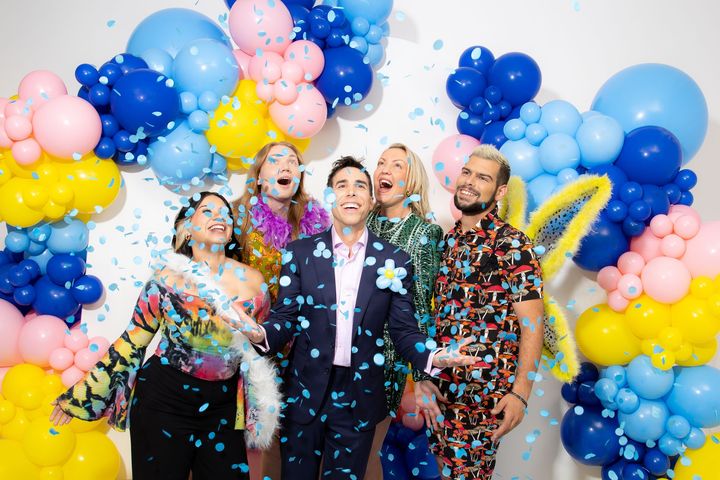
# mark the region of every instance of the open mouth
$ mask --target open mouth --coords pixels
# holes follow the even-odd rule
[[[354,202],[350,202],[343,204],[341,207],[342,209],[348,211],[355,212],[359,210],[360,206],[358,203]]]
[[[392,181],[388,179],[384,178],[381,178],[378,183],[379,191],[382,192],[386,192],[390,191],[393,187],[394,185]]]
[[[213,224],[215,225],[211,225],[208,229],[210,232],[221,233],[225,233],[227,230],[227,226],[224,224]]]
[[[281,185],[282,186],[289,186],[292,182],[292,178],[288,176],[282,176],[277,179],[277,184]]]
[[[468,197],[476,197],[480,195],[475,191],[474,190],[467,187],[460,187],[457,191],[461,196]]]

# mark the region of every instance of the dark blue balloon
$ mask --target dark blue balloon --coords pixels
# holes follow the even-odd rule
[[[491,105],[497,105],[502,99],[502,92],[499,86],[491,85],[486,88],[484,92],[484,96]]]
[[[642,199],[643,195],[643,190],[641,185],[636,182],[632,181],[627,181],[620,189],[620,199],[628,205],[635,201]]]
[[[615,431],[618,426],[617,420],[612,418],[603,418],[600,407],[583,407],[577,406],[567,411],[563,418],[561,425],[561,440],[568,453],[578,462],[588,465],[603,465],[611,462],[618,458],[620,449],[619,438]]]
[[[614,222],[618,223],[623,221],[626,217],[628,213],[628,209],[626,204],[620,200],[611,200],[608,204],[606,208],[606,213],[608,218]]]
[[[149,68],[147,63],[141,58],[131,54],[127,53],[122,53],[124,54],[116,55],[110,62],[117,64],[121,70],[122,74],[126,74],[134,70],[141,69],[145,69]]]
[[[687,191],[683,191],[681,194],[680,198],[678,203],[682,205],[690,206],[692,205],[694,201],[694,197],[692,193]]]
[[[88,95],[89,102],[96,107],[103,107],[109,105],[110,101],[110,89],[105,85],[99,83],[90,87]]]
[[[120,130],[114,135],[112,139],[115,145],[115,148],[120,152],[129,152],[134,148],[135,144],[131,141],[130,137],[130,133],[125,130]]]
[[[89,89],[86,87],[81,87],[78,91],[77,96],[82,99],[89,102]]]
[[[15,288],[24,286],[29,284],[32,279],[31,273],[19,265],[12,265],[7,271],[6,276],[10,284]]]
[[[623,467],[622,472],[622,480],[650,480],[650,475],[648,471],[643,467],[635,463],[628,463]]]
[[[641,235],[645,229],[645,222],[635,220],[627,216],[622,223],[622,227],[623,233],[629,237],[633,237]]]
[[[573,259],[577,265],[584,269],[592,271],[597,271],[606,266],[611,265],[615,265],[620,255],[629,249],[629,241],[623,233],[621,226],[611,221],[603,212],[598,218],[591,229],[590,233],[585,237],[578,252]]]
[[[669,202],[674,205],[678,203],[682,192],[679,186],[673,183],[671,183],[664,186],[663,188],[665,192],[668,197]]]
[[[650,205],[646,202],[642,200],[637,200],[628,205],[628,213],[629,217],[636,221],[643,222],[649,218],[651,214],[651,209]]]
[[[309,26],[307,20],[310,12],[308,8],[298,4],[287,4],[288,10],[289,10],[293,20],[295,29],[294,30],[294,34],[296,39],[300,39],[307,30]]]
[[[120,66],[110,61],[102,65],[98,70],[100,76],[105,77],[107,85],[112,86],[123,76],[123,72]]]
[[[94,85],[98,82],[99,78],[99,74],[97,70],[93,65],[87,64],[82,64],[77,67],[76,66],[75,75],[76,80],[83,86],[86,87],[90,87]]]
[[[491,144],[500,149],[507,140],[507,138],[504,134],[503,130],[504,128],[505,122],[492,122],[494,123],[487,124],[481,138],[481,143],[486,144]]]
[[[346,40],[342,31],[338,29],[333,28],[325,40],[328,47],[331,48],[336,48],[346,44]]]
[[[500,119],[506,120],[511,118],[514,110],[512,106],[509,102],[503,100],[498,103],[497,107],[500,113]],[[519,107],[517,110],[517,116],[513,118],[519,118]]]
[[[109,114],[104,114],[106,115],[101,115],[102,129],[102,135],[105,137],[111,137],[117,133],[120,129],[119,124],[117,120],[114,116]]]
[[[325,18],[317,18],[311,16],[309,20],[310,27],[309,31],[316,37],[322,39],[326,39],[331,31],[331,26],[329,21]]]
[[[580,369],[575,381],[579,383],[586,382],[596,382],[599,378],[599,372],[597,367],[593,363],[589,362],[581,362]]]
[[[564,383],[561,388],[561,394],[564,400],[570,404],[574,404],[578,403],[578,390],[579,384],[574,381],[569,383]]]
[[[75,314],[79,310],[80,306],[73,298],[70,291],[64,287],[56,284],[47,276],[42,276],[35,285],[36,297],[33,307],[38,314],[46,314],[56,316],[60,318],[65,318]]]
[[[26,285],[15,289],[13,293],[13,300],[17,305],[24,306],[30,306],[35,301],[36,297],[35,288],[31,285]]]
[[[670,204],[668,197],[663,188],[650,184],[646,184],[642,186],[643,192],[643,200],[648,203],[651,209],[651,217],[660,214],[667,214],[669,210]]]
[[[310,41],[316,44],[320,49],[324,50],[325,48],[325,41],[315,36],[309,31],[309,27],[308,26],[308,30],[304,35],[303,39]]]
[[[450,99],[455,106],[462,109],[468,107],[471,101],[477,97],[481,96],[486,89],[487,83],[485,76],[481,73],[474,69],[469,67],[459,67],[450,74],[446,82],[446,91]]]
[[[29,273],[32,281],[39,277],[41,273],[38,263],[33,260],[29,259],[25,259],[18,263],[18,265]]]
[[[95,148],[94,152],[97,157],[103,159],[110,159],[115,155],[116,151],[115,144],[111,138],[107,137],[103,137]]]
[[[456,124],[458,131],[462,134],[471,136],[479,140],[481,137],[485,129],[485,123],[482,117],[474,114],[469,110],[463,110],[458,116]]]
[[[643,464],[646,469],[652,474],[658,476],[664,475],[670,467],[670,461],[669,457],[656,448],[652,448],[647,451],[644,457]]]
[[[405,465],[403,452],[396,445],[388,444],[384,444],[381,450],[381,463],[383,471],[383,478],[403,480],[409,479],[410,475]]]
[[[500,112],[498,107],[491,105],[484,109],[482,116],[483,120],[489,123],[498,121],[500,118]]]
[[[328,104],[349,105],[359,102],[365,98],[372,87],[373,73],[371,66],[363,62],[363,54],[348,46],[324,50],[325,60],[325,65],[322,73],[316,81],[316,86],[323,95]],[[348,86],[350,91],[345,91]]]
[[[167,77],[150,69],[138,69],[121,77],[114,86],[111,97],[111,111],[118,121],[122,128],[134,135],[141,127],[145,134],[152,136],[160,134],[168,130],[168,124],[173,121],[179,116],[180,104],[178,92],[168,81]]]
[[[231,9],[234,4],[236,0],[225,0],[225,3],[228,9]]]
[[[103,291],[103,285],[99,278],[92,275],[85,275],[74,281],[72,289],[72,295],[76,302],[83,304],[87,304],[96,302],[101,298]]]
[[[48,262],[46,268],[47,276],[55,283],[62,286],[66,283],[77,279],[85,273],[85,263],[80,257],[67,254],[59,254],[52,257]]]
[[[692,170],[688,169],[684,169],[679,171],[673,183],[675,183],[682,191],[687,191],[693,188],[697,183],[697,175]]]
[[[598,398],[595,394],[594,387],[595,381],[586,381],[579,384],[577,392],[578,392],[578,402],[584,406],[596,406],[601,404]]]
[[[653,126],[639,127],[627,134],[620,154],[615,162],[617,166],[625,171],[629,179],[637,182],[658,185],[664,185],[673,181],[678,173],[682,162],[682,153],[680,144],[676,137],[669,131],[660,127]]]
[[[497,58],[490,70],[489,79],[490,84],[499,87],[502,93],[502,97],[514,106],[521,105],[533,99],[540,89],[542,77],[539,67],[535,61],[529,56],[525,54],[517,52],[510,52]]]
[[[315,4],[315,0],[283,0],[283,2],[289,9],[291,5],[299,5],[309,9],[313,8],[314,2]]]
[[[480,46],[473,46],[468,48],[460,55],[459,64],[460,67],[469,67],[474,69],[487,76],[491,68],[495,61],[495,58],[492,52],[487,48]]]
[[[470,112],[476,115],[481,115],[486,107],[487,103],[484,97],[480,96],[472,99],[469,104],[468,108]]]
[[[605,175],[609,178],[613,185],[612,198],[619,198],[622,186],[628,181],[627,177],[623,171],[614,165],[606,164],[591,168],[587,171],[590,174],[601,176]]]
[[[338,8],[332,8],[334,15],[330,21],[331,26],[337,28],[342,26],[346,24],[346,18],[344,13],[342,9]]]
[[[601,476],[602,480],[622,480],[622,471],[623,467],[627,464],[627,461],[621,458],[613,463],[604,465],[601,471]]]

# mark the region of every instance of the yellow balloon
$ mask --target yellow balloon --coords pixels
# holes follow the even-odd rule
[[[212,115],[209,128],[206,133],[207,138],[211,145],[215,146],[219,154],[228,158],[234,158],[238,159],[244,157],[251,158],[262,147],[267,131],[267,123],[262,112],[249,101],[242,101],[235,97],[231,97],[226,103],[221,103]]]
[[[311,142],[311,138],[304,138],[300,139],[292,138],[288,138],[287,140],[297,147],[300,152],[303,153],[309,148]]]
[[[678,349],[683,342],[682,334],[678,328],[674,327],[665,327],[659,332],[657,340],[660,345],[666,350],[674,351]]]
[[[239,82],[232,96],[238,98],[241,102],[245,102],[251,105],[259,111],[264,117],[268,117],[268,104],[263,101],[257,96],[256,89],[256,84],[253,80],[245,79]]]
[[[35,189],[36,185],[36,181],[22,178],[13,178],[0,188],[0,219],[11,225],[25,228],[34,225],[43,219],[44,215],[40,212],[30,207],[25,201],[25,193]]]
[[[655,349],[658,345],[655,339],[645,339],[641,341],[641,353],[645,355],[650,356],[654,353],[655,353]]]
[[[288,140],[286,136],[274,122],[271,117],[266,117],[267,128],[266,137],[263,143],[264,144],[275,142],[287,141]]]
[[[694,278],[691,282],[690,287],[690,293],[694,296],[701,298],[707,298],[714,292],[715,288],[713,284],[713,280],[711,278],[704,276]]]
[[[78,434],[76,438],[76,447],[63,467],[64,476],[68,479],[79,480],[113,480],[117,477],[120,467],[120,457],[117,449],[113,442],[105,435],[96,431],[91,431],[86,433]]]
[[[12,420],[3,426],[2,431],[2,438],[10,439],[12,440],[21,441],[30,423],[26,416],[24,409],[17,409],[16,413]]]
[[[61,466],[52,466],[50,467],[44,467],[40,469],[39,476],[39,480],[64,480],[64,475],[63,470]]]
[[[73,190],[65,183],[57,183],[52,189],[50,193],[50,197],[55,204],[64,205],[68,205],[74,198],[75,194]]]
[[[86,421],[74,418],[70,421],[68,425],[74,432],[79,433],[83,433],[88,432],[94,430],[101,430],[106,423],[107,425],[107,420],[103,419],[92,421]]]
[[[701,343],[706,342],[715,337],[720,329],[720,317],[713,315],[708,302],[692,295],[688,295],[671,306],[672,325],[676,327],[681,331],[684,338],[691,343]]]
[[[719,318],[720,314],[720,291],[719,293],[715,293],[710,296],[707,300],[712,316],[713,315]]]
[[[670,314],[670,306],[656,301],[644,293],[643,295],[632,301],[625,312],[627,324],[632,333],[639,338],[644,339],[655,338],[664,327],[670,326],[671,317]]]
[[[692,347],[692,355],[688,358],[684,360],[678,359],[678,364],[682,366],[699,366],[707,363],[714,358],[717,351],[717,339],[713,339],[708,342],[705,342],[701,344],[694,344]]]
[[[26,457],[22,447],[18,441],[5,439],[0,439],[0,479],[16,480],[38,480],[40,471],[39,468],[35,465]]]
[[[624,315],[614,311],[606,304],[600,304],[586,310],[578,319],[576,327],[576,338],[579,349],[591,362],[605,366],[627,364],[640,353],[640,341],[632,333],[627,326]]]
[[[42,383],[43,392],[47,394],[56,394],[56,396],[65,391],[65,388],[62,382],[60,375],[54,373],[52,374],[47,374],[43,380]]]
[[[651,364],[656,368],[660,370],[669,370],[675,365],[676,359],[674,352],[665,350],[658,353],[654,353],[650,356],[651,360]]]
[[[4,399],[0,401],[0,425],[6,424],[12,420],[16,413],[16,408],[14,404],[8,400]]]
[[[68,164],[65,168],[66,177],[62,181],[68,188],[74,192],[74,197],[70,207],[76,209],[81,213],[98,213],[98,208],[105,209],[114,201],[118,194],[121,184],[120,172],[116,164],[111,160],[104,160],[90,154],[79,161]]]
[[[683,342],[678,349],[675,350],[675,356],[677,361],[681,361],[688,360],[692,356],[693,352],[693,348],[691,344],[687,342]]]
[[[701,448],[694,450],[688,449],[684,454],[690,462],[681,459],[674,467],[674,480],[706,480],[717,479],[720,475],[720,437],[716,434],[709,437]]]
[[[6,398],[18,407],[25,409],[34,409],[40,407],[43,395],[42,384],[45,374],[41,368],[31,364],[20,364],[10,368],[3,379],[2,390]]]
[[[250,166],[251,165],[242,159],[238,159],[228,158],[226,160],[227,162],[228,170],[238,173],[246,173]]]
[[[75,447],[76,441],[76,433],[68,426],[55,426],[50,422],[48,417],[43,417],[35,419],[31,422],[26,431],[22,441],[22,445],[26,455],[32,462],[40,466],[48,466],[61,465],[69,458]]]

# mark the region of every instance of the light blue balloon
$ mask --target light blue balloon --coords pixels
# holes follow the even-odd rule
[[[676,438],[681,439],[685,438],[690,434],[691,430],[691,426],[688,420],[683,417],[679,415],[673,415],[668,418],[666,425],[666,431],[670,434]]]
[[[510,140],[516,141],[522,139],[525,135],[526,125],[522,120],[515,118],[517,119],[512,119],[506,122],[503,128],[503,132],[506,137]]]
[[[613,365],[603,370],[603,377],[612,379],[617,385],[621,388],[626,386],[627,382],[625,367],[618,365]]]
[[[540,163],[538,148],[532,145],[525,138],[517,141],[506,141],[500,149],[501,153],[507,158],[511,166],[512,174],[521,177],[526,183],[543,173],[543,169]]]
[[[158,48],[165,51],[174,58],[185,45],[195,40],[206,38],[217,40],[230,47],[230,41],[219,25],[209,18],[193,10],[180,8],[170,8],[153,13],[143,20],[135,29],[129,38],[126,51],[131,54],[142,57],[143,53],[150,49]]]
[[[386,21],[379,25],[383,33],[383,36],[387,37],[390,33],[390,29],[389,22]]]
[[[58,222],[51,224],[51,233],[47,242],[47,247],[53,254],[68,253],[79,253],[87,248],[89,240],[89,231],[86,225],[80,220],[74,219],[68,223],[64,222]]]
[[[209,117],[207,112],[200,110],[194,110],[188,117],[188,124],[194,132],[203,132],[209,129]]]
[[[393,4],[393,0],[338,0],[338,6],[342,8],[345,15],[351,22],[358,17],[362,17],[366,19],[371,23],[379,24],[388,18],[391,12]]]
[[[180,92],[180,102],[181,112],[187,115],[198,109],[198,100],[197,96],[193,93],[188,91]]]
[[[588,120],[589,119],[598,115],[602,115],[601,113],[593,110],[590,110],[585,112],[581,114],[583,121],[583,122]]]
[[[209,113],[215,111],[219,105],[220,100],[219,96],[215,93],[211,91],[204,91],[198,98],[198,107],[202,110]]]
[[[666,433],[659,439],[658,443],[658,447],[660,451],[666,455],[670,456],[674,456],[679,454],[682,450],[682,445],[680,441],[669,434]]]
[[[368,50],[366,56],[368,63],[373,66],[380,64],[384,56],[385,51],[383,46],[380,44],[368,44]]]
[[[594,385],[594,390],[595,394],[601,401],[606,402],[614,402],[616,396],[619,390],[618,386],[612,379],[606,378],[599,378]]]
[[[26,255],[26,258],[34,261],[38,264],[40,271],[41,275],[46,275],[47,264],[52,257],[54,256],[52,252],[48,249],[44,249],[42,252],[36,255]]]
[[[620,124],[614,118],[601,114],[597,114],[584,121],[578,129],[575,137],[580,149],[581,155],[581,165],[587,168],[592,168],[600,165],[609,164],[616,160],[623,146],[625,134]]]
[[[30,240],[28,236],[25,232],[21,231],[12,231],[7,234],[5,241],[5,247],[10,251],[15,253],[19,253],[23,252],[29,248],[30,244]]]
[[[573,137],[582,123],[582,117],[577,109],[571,103],[561,100],[555,100],[543,105],[541,112],[541,117],[539,121],[547,130],[549,135],[556,133],[564,133]]]
[[[701,428],[713,428],[720,425],[720,370],[708,365],[702,366],[677,368],[674,386],[667,398],[667,403],[673,414],[681,415],[687,419],[693,426]]]
[[[520,113],[520,118],[524,123],[528,125],[539,122],[541,117],[541,108],[537,103],[533,102],[527,102],[521,106]]]
[[[369,45],[367,41],[364,37],[360,36],[356,36],[351,39],[349,46],[358,51],[363,55],[367,53]]]
[[[644,443],[650,440],[658,440],[665,432],[665,425],[670,414],[668,409],[665,403],[660,401],[641,399],[640,404],[637,410],[631,414],[627,414],[620,411],[618,414],[618,419],[626,435],[633,440]]]
[[[351,25],[351,29],[354,35],[364,37],[368,32],[370,28],[370,22],[366,18],[362,17],[357,17],[352,20]]]
[[[549,135],[542,143],[539,148],[539,159],[542,167],[547,173],[558,174],[561,170],[569,168],[574,169],[580,164],[580,150],[578,144],[572,136],[564,133],[555,133]]]
[[[170,77],[172,73],[173,57],[168,53],[166,51],[159,48],[150,48],[142,53],[141,57],[147,64],[149,68]]]
[[[222,156],[216,153],[215,152],[212,156],[210,169],[213,174],[222,174],[226,173],[227,163],[226,159]]]
[[[26,231],[30,239],[35,242],[43,243],[47,242],[52,230],[49,224],[45,223],[40,223],[40,224],[27,228]]]
[[[706,440],[706,436],[704,432],[698,428],[692,427],[688,436],[683,439],[683,443],[690,449],[696,449],[701,448],[704,444]]]
[[[46,244],[33,241],[29,241],[31,242],[26,250],[27,254],[32,255],[38,255],[43,252],[46,248]]]
[[[557,179],[559,186],[563,186],[569,183],[571,183],[579,178],[579,173],[574,169],[570,168],[566,168],[562,170],[557,174]]]
[[[383,38],[383,34],[382,30],[379,26],[375,25],[371,25],[365,37],[365,38],[369,44],[376,44],[380,42]]]
[[[630,414],[634,412],[638,409],[640,404],[640,400],[636,393],[628,388],[621,388],[618,393],[615,400],[618,406],[618,410],[623,413]]]
[[[651,362],[650,358],[646,355],[639,355],[630,362],[626,369],[628,386],[642,398],[652,400],[658,399],[666,395],[673,387],[675,376],[672,369],[666,370],[661,370],[654,367]]]
[[[557,177],[551,174],[546,173],[542,173],[527,184],[528,196],[528,212],[534,211],[536,209],[550,197],[557,186]]]
[[[210,91],[220,96],[229,95],[234,91],[239,79],[239,67],[230,47],[219,41],[211,39],[200,39],[188,43],[179,51],[173,63],[173,78],[179,91],[188,91],[200,96],[203,92]]]
[[[531,144],[535,146],[539,146],[548,135],[547,131],[545,127],[538,123],[533,123],[528,125],[525,131],[525,136]]]
[[[163,138],[159,138],[148,146],[150,166],[161,183],[173,185],[186,183],[195,178],[203,178],[210,168],[212,156],[209,143],[204,135],[192,132],[187,121],[178,121],[176,127]]]
[[[667,129],[676,136],[680,143],[683,154],[683,165],[691,160],[703,143],[708,127],[708,110],[705,98],[697,83],[689,76],[677,68],[661,64],[639,64],[625,69],[614,75],[600,88],[592,104],[592,109],[615,118],[622,126],[626,134],[641,126],[657,126]]]

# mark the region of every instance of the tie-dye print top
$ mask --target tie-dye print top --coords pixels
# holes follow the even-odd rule
[[[206,380],[222,380],[230,378],[240,369],[241,355],[233,345],[233,338],[240,333],[230,328],[215,311],[212,305],[199,296],[176,290],[155,279],[148,281],[141,292],[134,310],[131,323],[102,359],[82,379],[58,398],[58,404],[68,415],[85,420],[95,420],[106,415],[110,424],[118,430],[125,430],[129,425],[128,414],[137,373],[142,363],[147,346],[160,329],[161,340],[155,353],[164,365],[169,365],[195,377]],[[270,305],[269,295],[263,293],[241,303],[247,312],[259,319],[265,319],[269,313]],[[245,428],[244,382],[242,371],[238,381],[238,404],[235,429]]]

